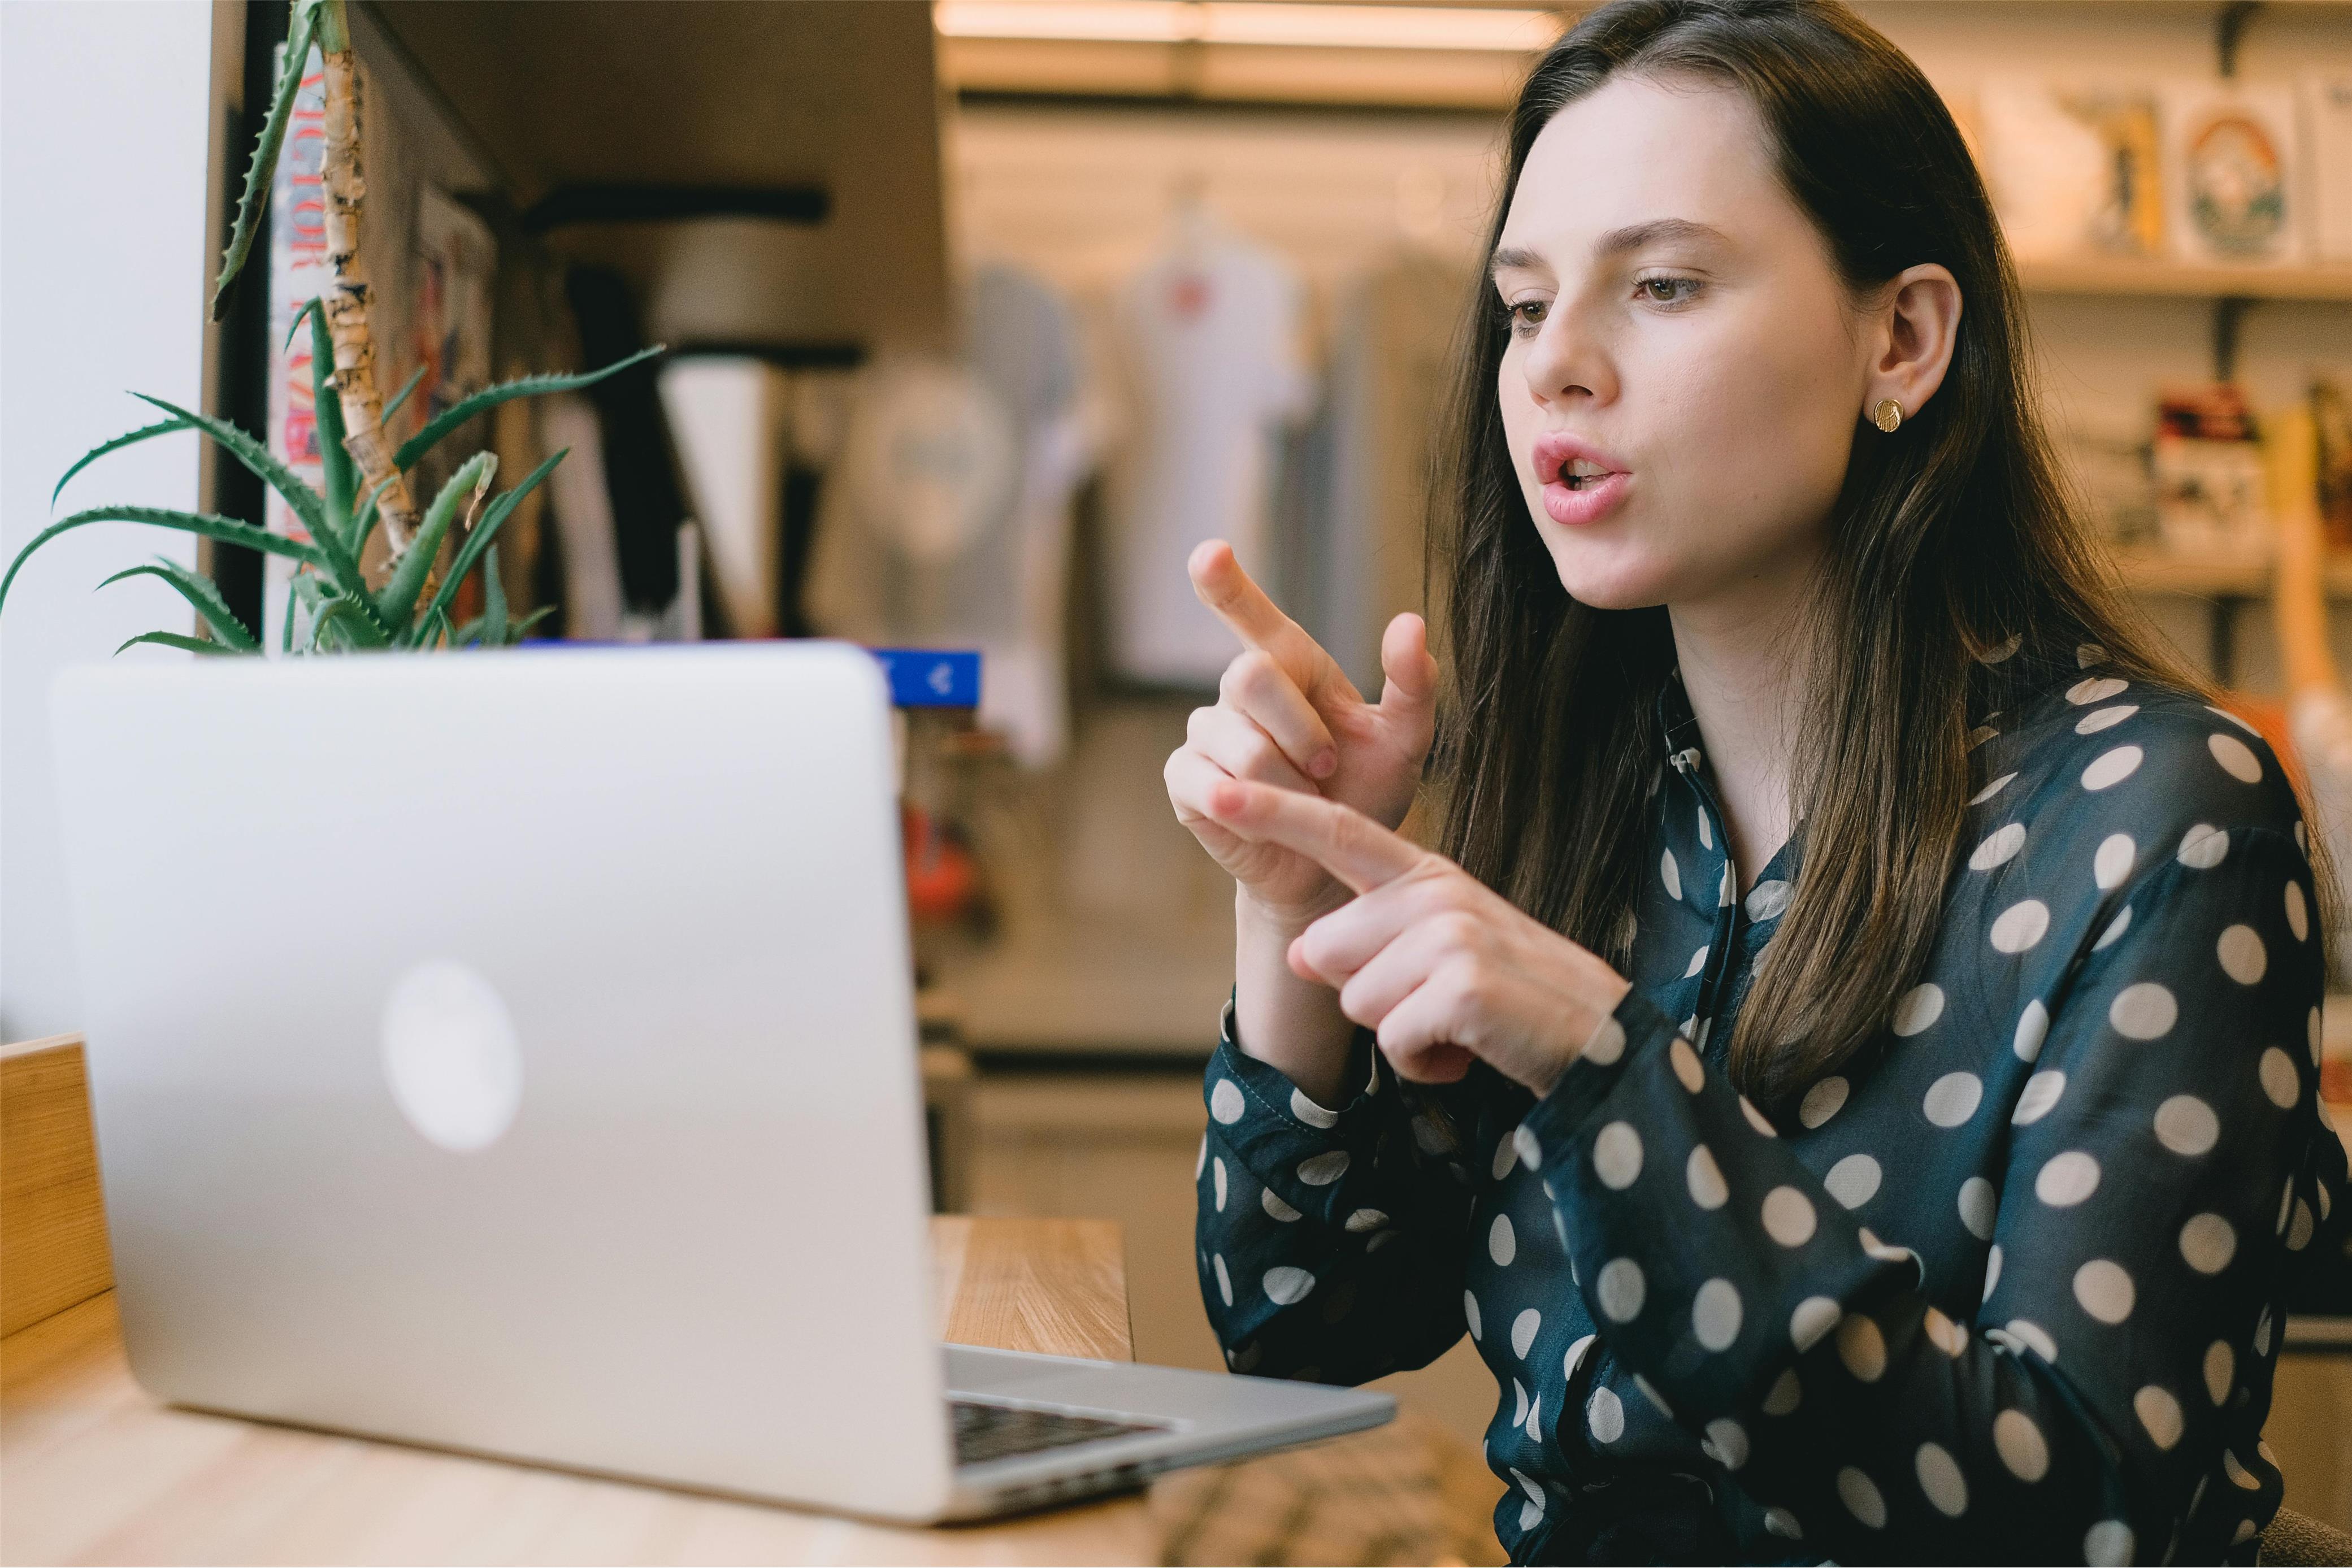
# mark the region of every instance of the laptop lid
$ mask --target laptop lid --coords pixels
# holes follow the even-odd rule
[[[928,1517],[950,1495],[950,1462],[929,1270],[926,1158],[886,688],[875,662],[846,643],[126,664],[67,672],[53,705],[88,1018],[89,1069],[126,1346],[141,1384],[173,1402],[887,1515]]]

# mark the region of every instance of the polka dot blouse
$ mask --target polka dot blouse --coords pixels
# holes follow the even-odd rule
[[[2089,646],[2002,716],[1989,671],[1978,671],[1969,821],[1926,973],[1890,1003],[1885,1029],[1774,1122],[1733,1089],[1722,1067],[1729,1029],[1799,873],[1799,834],[1739,896],[1709,770],[1677,679],[1660,696],[1665,754],[1627,996],[1582,1056],[1540,1100],[1481,1064],[1452,1086],[1399,1082],[1358,1030],[1345,1106],[1322,1106],[1234,1042],[1230,1001],[1204,1085],[1210,1119],[1199,1174],[1198,1254],[1206,1308],[1234,1371],[1348,1384],[1428,1364],[1468,1333],[1499,1385],[1486,1454],[1505,1490],[1494,1522],[1514,1562],[1719,1561],[2252,1562],[2282,1487],[2261,1438],[2291,1267],[2340,1225],[2346,1160],[2315,1098],[2324,964],[2303,821],[2273,752],[2239,721],[2183,694],[2105,675]]]

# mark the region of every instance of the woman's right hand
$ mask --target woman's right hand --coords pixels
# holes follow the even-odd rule
[[[1396,615],[1385,632],[1381,656],[1386,682],[1380,703],[1367,703],[1332,657],[1274,603],[1245,572],[1224,540],[1209,540],[1193,550],[1187,566],[1197,594],[1245,645],[1223,674],[1218,702],[1192,712],[1186,743],[1169,758],[1163,772],[1177,817],[1239,884],[1240,893],[1281,927],[1300,927],[1347,899],[1347,890],[1313,861],[1276,845],[1242,841],[1211,819],[1204,807],[1209,789],[1228,776],[1276,785],[1341,801],[1394,830],[1407,813],[1432,744],[1437,669],[1420,615]]]

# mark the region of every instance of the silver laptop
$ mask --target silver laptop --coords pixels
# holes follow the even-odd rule
[[[1279,1381],[940,1344],[928,1248],[928,1181],[887,689],[876,662],[846,643],[124,664],[68,672],[53,705],[88,1020],[89,1077],[126,1347],[138,1381],[164,1401],[908,1521],[969,1518],[1136,1484],[1155,1472],[1370,1427],[1391,1417],[1388,1396]]]

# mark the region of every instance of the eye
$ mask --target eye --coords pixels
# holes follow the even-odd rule
[[[1525,299],[1504,304],[1501,308],[1503,316],[1517,337],[1532,337],[1547,314],[1549,303],[1541,299]]]
[[[1664,305],[1677,305],[1688,302],[1703,287],[1701,280],[1688,277],[1661,276],[1638,279],[1635,286],[1640,297],[1648,302]]]

